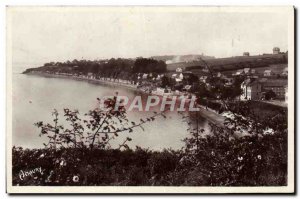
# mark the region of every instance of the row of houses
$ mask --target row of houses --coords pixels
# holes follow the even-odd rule
[[[267,69],[261,68],[254,69],[246,68],[240,69],[232,73],[233,76],[244,75],[253,75],[263,77],[269,77],[276,76],[287,77],[288,75],[288,68],[286,63],[280,70],[271,67],[265,68]],[[275,65],[274,67],[276,67]]]
[[[269,91],[272,91],[276,96],[275,98],[279,100],[287,100],[287,79],[273,79],[269,78],[253,79],[250,78],[246,80],[241,84],[241,88],[243,92],[243,93],[240,98],[242,100],[261,100],[265,98],[265,94]]]
[[[259,76],[253,75],[255,73],[254,69],[246,69],[248,68],[242,70],[240,74],[251,74],[246,76],[248,78],[242,83],[241,88],[243,93],[240,97],[241,100],[259,100],[266,99],[266,93],[271,90],[275,95],[274,99],[283,100],[287,100],[287,78],[277,78],[271,75],[272,70],[265,70],[263,76]],[[225,86],[229,86],[233,84],[234,80],[234,76],[227,76],[219,72],[215,75],[224,80]],[[172,76],[177,82],[181,82],[188,72],[183,72],[179,67]],[[207,84],[208,75],[200,75],[199,78],[200,81]],[[285,69],[284,72],[288,72]]]

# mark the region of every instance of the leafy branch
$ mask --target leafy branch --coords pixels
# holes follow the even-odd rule
[[[124,106],[119,106],[116,111],[116,103],[120,104],[122,103],[117,101],[119,100],[116,95],[115,97],[104,100],[104,108],[97,108],[86,113],[84,119],[80,119],[78,110],[73,111],[67,108],[64,109],[64,115],[69,123],[71,128],[65,128],[61,125],[58,125],[58,113],[55,109],[53,113],[54,119],[54,125],[49,124],[45,124],[42,122],[35,123],[36,127],[41,128],[40,136],[46,134],[49,139],[49,143],[43,145],[58,148],[56,147],[74,148],[80,148],[87,147],[92,150],[96,147],[101,149],[110,148],[110,141],[118,137],[120,133],[132,133],[134,128],[140,127],[144,131],[143,124],[154,121],[156,117],[161,116],[166,118],[163,111],[159,113],[155,112],[151,117],[141,119],[137,122],[129,121],[126,114],[126,110]],[[127,142],[132,140],[128,136],[125,141],[121,144],[119,148],[128,148]],[[99,102],[100,98],[96,98]]]

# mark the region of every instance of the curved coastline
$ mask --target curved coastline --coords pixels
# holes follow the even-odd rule
[[[146,92],[145,92],[137,87],[137,85],[122,82],[118,81],[119,82],[108,80],[97,79],[85,77],[79,77],[67,75],[59,74],[39,73],[26,73],[26,75],[36,75],[45,77],[58,78],[63,78],[76,80],[81,81],[85,81],[98,84],[113,86],[120,86],[137,91],[138,92],[146,94],[150,94]],[[224,125],[225,117],[219,114],[218,114],[214,111],[209,109],[205,109],[203,106],[199,105],[198,104],[198,108],[200,108],[200,114],[204,117],[209,121],[215,124],[215,125],[222,126]]]

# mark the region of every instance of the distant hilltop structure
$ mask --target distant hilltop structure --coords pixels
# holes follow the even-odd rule
[[[250,56],[250,53],[249,52],[245,52],[244,51],[243,56]]]
[[[213,70],[218,71],[225,71],[236,70],[246,68],[268,67],[269,65],[280,64],[287,64],[287,58],[288,60],[287,52],[280,52],[280,47],[273,47],[273,53],[269,53],[260,55],[250,55],[250,53],[246,51],[241,56],[237,56],[224,58],[203,59]],[[192,70],[202,70],[206,68],[205,64],[199,58],[197,61],[181,62],[166,63],[167,65],[167,70],[172,71],[176,71],[177,68],[181,68],[183,71]]]
[[[280,48],[278,47],[274,47],[273,50],[273,54],[280,54]]]
[[[278,47],[274,47],[273,50],[273,54],[280,54],[281,52],[280,53],[280,48]],[[250,56],[250,53],[249,52],[245,52],[244,51],[243,56]]]

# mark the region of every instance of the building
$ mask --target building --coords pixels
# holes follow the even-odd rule
[[[199,78],[200,82],[206,83],[208,76],[202,76]]]
[[[279,100],[283,100],[287,101],[287,79],[272,79],[268,78],[256,79],[251,78],[246,80],[241,84],[241,88],[243,92],[241,96],[240,97],[241,100],[259,100],[263,99],[266,93],[270,90],[274,92],[276,96],[275,99]]]
[[[285,67],[282,72],[282,76],[288,76],[288,67]]]
[[[148,78],[148,74],[145,73],[142,75],[142,79],[147,79]]]
[[[87,74],[88,79],[89,78],[93,78],[94,77],[93,73],[89,72]]]
[[[182,81],[184,77],[182,73],[178,74],[175,74],[171,76],[176,79],[174,80],[177,82],[182,82]]]
[[[218,72],[217,75],[217,77],[222,77],[223,76],[221,72]]]
[[[250,72],[250,68],[245,68],[243,69],[245,74],[249,74]]]
[[[233,75],[237,76],[240,75],[244,74],[244,69],[240,69],[236,71]]]
[[[280,48],[276,47],[274,47],[273,50],[273,54],[280,54]]]
[[[203,68],[202,71],[205,73],[209,73],[209,70],[207,68]]]
[[[182,73],[183,69],[182,71],[182,68],[177,68],[176,71],[178,73]]]
[[[271,90],[275,93],[276,97],[275,98],[280,100],[284,100],[286,98],[287,84],[287,79],[261,79],[260,82],[262,86],[263,90],[263,92],[267,92],[267,91]]]
[[[269,70],[265,70],[263,75],[267,77],[270,76],[274,75],[273,74],[272,70],[268,69]]]
[[[174,79],[175,79],[176,82],[182,82],[182,81],[184,77],[183,73],[174,73],[174,75],[173,73],[171,77]]]
[[[245,52],[244,51],[243,56],[250,56],[250,53],[249,52]]]
[[[241,96],[240,97],[241,100],[260,100],[262,97],[262,85],[258,80],[252,79],[246,79],[241,85],[242,92],[243,92]]]

